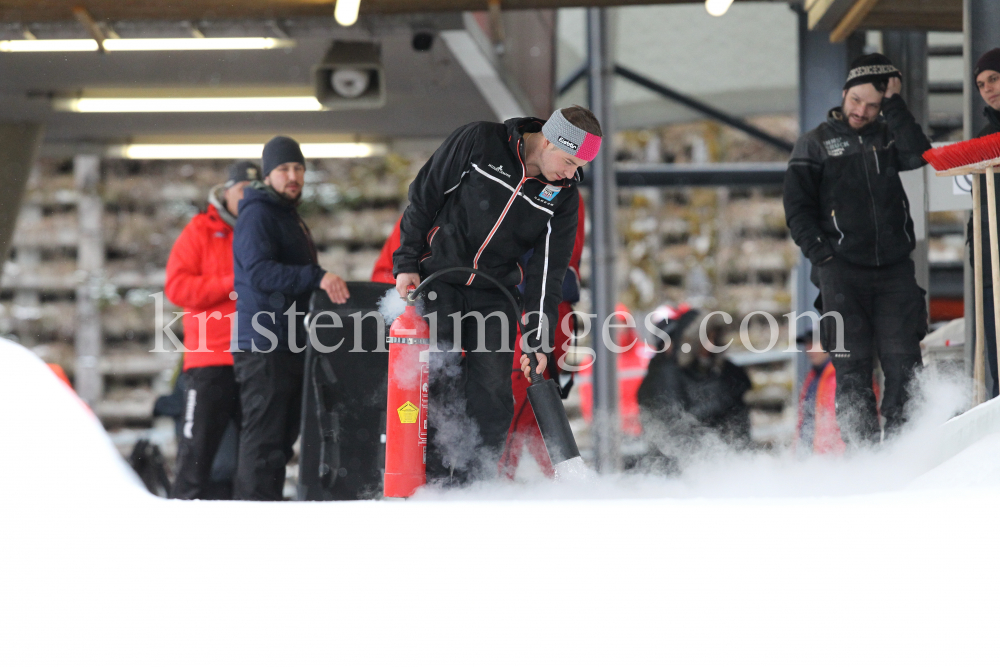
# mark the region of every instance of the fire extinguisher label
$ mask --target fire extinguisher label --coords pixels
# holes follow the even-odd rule
[[[431,339],[427,338],[397,337],[386,336],[386,343],[389,344],[423,345],[429,345]]]
[[[427,420],[428,398],[428,365],[426,362],[427,350],[420,352],[420,377],[419,381],[420,389],[420,412],[418,428],[418,443],[421,449],[422,464],[426,466],[427,450]]]
[[[400,423],[407,424],[413,424],[417,423],[419,412],[418,407],[409,401],[407,401],[396,410],[399,417]]]

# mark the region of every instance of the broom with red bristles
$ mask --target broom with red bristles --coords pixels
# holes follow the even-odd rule
[[[934,167],[937,172],[946,172],[956,170],[964,174],[973,173],[983,173],[988,166],[1000,166],[1000,134],[992,134],[986,136],[930,149],[922,154],[924,159]]]
[[[997,334],[997,345],[1000,350],[1000,257],[998,253],[998,238],[995,182],[994,178],[996,169],[1000,164],[1000,133],[930,149],[923,154],[924,159],[933,166],[940,176],[957,176],[972,175],[973,217],[973,246],[975,274],[976,337],[974,387],[974,404],[985,401],[985,353],[983,300],[982,257],[981,190],[979,174],[986,174],[991,257],[991,272],[994,288],[994,315]]]

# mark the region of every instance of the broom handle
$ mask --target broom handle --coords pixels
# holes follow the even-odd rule
[[[1000,349],[1000,255],[998,255],[998,239],[996,193],[994,180],[995,170],[993,166],[988,166],[986,170],[987,202],[988,209],[991,249],[991,263],[993,287],[994,320],[997,334],[998,349]],[[995,383],[1000,379],[994,378]]]
[[[982,403],[985,399],[986,392],[985,385],[985,341],[983,273],[985,269],[982,259],[982,250],[984,241],[981,210],[982,200],[981,184],[978,174],[973,174],[972,182],[974,263],[980,268],[974,273],[975,287],[975,330],[974,387],[974,404]]]
[[[983,271],[982,253],[983,237],[981,206],[981,187],[979,174],[972,174],[973,226],[972,232],[973,238],[974,267],[978,267],[974,273],[975,335],[974,380],[973,405],[977,405],[985,401],[985,339],[984,332]]]

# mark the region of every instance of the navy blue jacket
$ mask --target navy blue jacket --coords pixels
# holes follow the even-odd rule
[[[285,311],[294,303],[297,310],[295,344],[300,348],[307,343],[303,323],[311,293],[318,288],[325,271],[318,265],[315,247],[310,232],[296,209],[296,204],[283,198],[268,187],[259,182],[247,187],[239,208],[239,213],[233,236],[233,248],[235,287],[237,294],[238,346],[241,351],[251,351],[254,343],[258,351],[288,350],[289,323]],[[257,331],[253,326],[253,316],[262,313],[257,319]],[[268,332],[277,342],[276,347]]]

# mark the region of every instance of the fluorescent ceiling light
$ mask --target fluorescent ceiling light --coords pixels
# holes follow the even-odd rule
[[[359,10],[360,0],[336,0],[334,15],[336,22],[343,26],[351,26],[357,21]]]
[[[250,144],[134,144],[109,148],[107,157],[114,157],[139,160],[206,159],[260,159],[264,144],[252,143]],[[360,158],[384,155],[386,151],[385,145],[366,143],[304,143],[300,144],[304,157],[311,159],[326,158]]]
[[[120,51],[172,51],[231,50],[264,50],[278,48],[289,48],[295,45],[294,40],[256,37],[244,38],[163,38],[135,39],[107,39],[103,41],[104,49],[109,52]],[[0,40],[0,52],[24,53],[39,52],[94,52],[98,50],[97,42],[92,39],[65,39],[33,40]]]
[[[297,111],[320,111],[324,108],[316,98],[311,96],[272,96],[268,97],[155,97],[142,98],[108,97],[57,98],[53,102],[53,110],[83,113],[168,113],[213,112],[274,112]]]
[[[721,17],[728,11],[734,0],[706,0],[705,5],[706,11],[711,15],[715,17]]]

